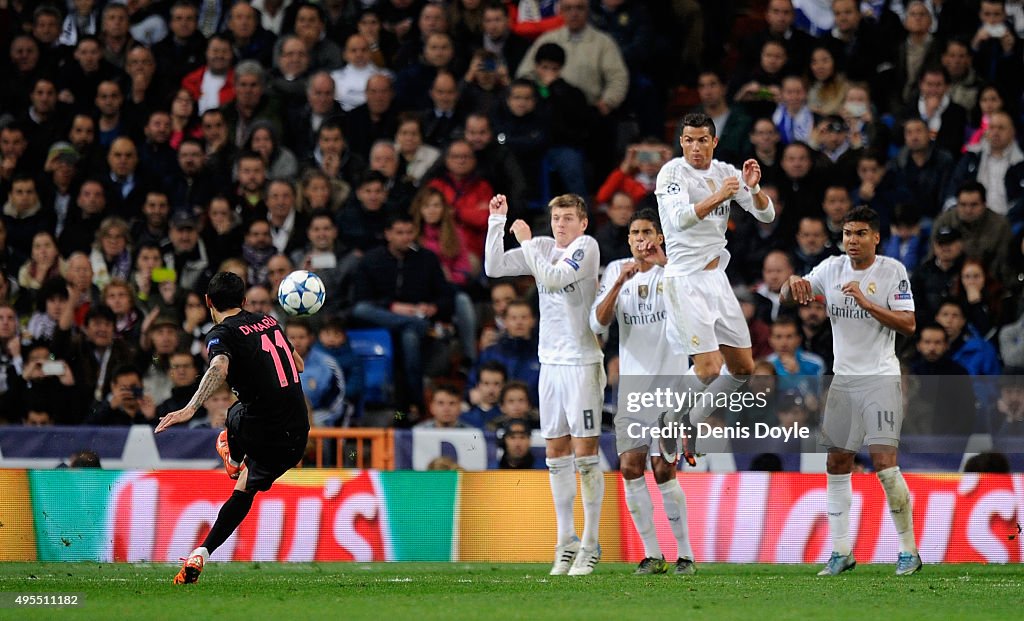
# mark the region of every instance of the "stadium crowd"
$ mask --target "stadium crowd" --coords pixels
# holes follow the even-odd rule
[[[287,319],[287,335],[305,361],[304,385],[315,425],[411,425],[500,429],[519,440],[536,421],[538,374],[535,291],[529,279],[490,281],[480,272],[491,195],[506,194],[513,214],[545,227],[547,199],[566,191],[586,197],[603,264],[630,256],[626,226],[635,209],[657,205],[652,191],[659,168],[678,153],[678,118],[692,109],[713,117],[720,142],[715,156],[734,164],[755,157],[779,217],[765,225],[735,209],[729,232],[729,277],[748,317],[757,365],[750,391],[772,385],[777,404],[738,414],[744,421],[815,425],[823,376],[831,373],[832,339],[824,303],[789,309],[778,302],[782,283],[842,251],[841,219],[853,206],[869,205],[882,216],[882,252],[906,265],[917,310],[917,336],[901,344],[913,403],[957,404],[958,417],[908,416],[908,430],[924,433],[1024,433],[1024,387],[1013,383],[928,384],[927,376],[1012,376],[1024,369],[1024,155],[1020,145],[1024,80],[1024,3],[1014,0],[733,2],[610,0],[323,0],[72,1],[0,0],[0,42],[7,51],[0,78],[0,424],[146,425],[187,403],[205,366],[204,334],[212,324],[201,293],[216,271],[235,271],[248,285],[246,308]],[[348,331],[371,326],[390,330],[395,350],[394,388],[381,403],[370,402],[362,362],[348,340]],[[276,301],[279,281],[296,268],[315,271],[327,286],[327,305],[311,319],[290,320]],[[193,424],[221,427],[232,395],[224,388]],[[605,345],[611,421],[617,377],[615,330]]]

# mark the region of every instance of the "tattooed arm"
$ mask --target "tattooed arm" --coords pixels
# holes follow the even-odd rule
[[[184,408],[164,416],[154,432],[158,434],[172,425],[190,420],[202,405],[221,385],[227,378],[229,363],[229,358],[222,354],[214,357],[210,362],[210,366],[204,375],[194,396]]]

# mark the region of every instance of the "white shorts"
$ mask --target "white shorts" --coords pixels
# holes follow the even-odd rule
[[[859,451],[865,444],[898,447],[903,419],[903,401],[900,377],[880,376],[876,378],[859,378],[858,385],[850,387],[837,387],[838,380],[834,381],[827,395],[820,432],[820,444],[827,448],[837,448],[849,451]]]
[[[747,322],[723,269],[701,271],[691,275],[666,277],[663,281],[669,309],[668,329],[675,335],[669,342],[679,343],[685,348],[683,354],[692,355],[716,351],[723,345],[739,348],[751,348],[751,342]]]
[[[600,436],[606,378],[602,362],[589,365],[551,365],[542,363],[539,380],[539,409],[542,436],[547,440],[566,436],[579,437],[593,437]]]

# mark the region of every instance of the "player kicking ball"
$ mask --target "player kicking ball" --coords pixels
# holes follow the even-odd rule
[[[602,351],[590,327],[589,316],[598,285],[599,249],[596,240],[584,234],[588,223],[585,201],[577,195],[567,194],[553,198],[549,204],[551,227],[554,237],[533,237],[529,225],[517,219],[510,228],[522,247],[506,252],[503,241],[508,208],[505,195],[497,195],[491,199],[485,257],[485,273],[490,277],[532,275],[536,280],[540,303],[540,322],[538,355],[541,365],[539,381],[539,405],[541,430],[546,442],[546,457],[556,514],[557,535],[556,554],[550,575],[587,575],[592,573],[601,556],[598,533],[605,484],[598,451],[605,378]],[[580,475],[584,515],[583,542],[576,535],[573,506],[576,495],[574,464]]]
[[[896,576],[914,574],[923,566],[915,543],[910,493],[896,460],[903,417],[903,403],[899,363],[895,350],[895,333],[911,336],[915,330],[914,301],[905,267],[895,259],[875,255],[880,238],[878,213],[865,206],[852,210],[843,220],[843,241],[847,254],[826,259],[804,278],[793,275],[781,290],[782,302],[806,304],[823,294],[833,330],[835,376],[827,396],[821,428],[821,443],[827,447],[827,512],[834,547],[830,559],[818,576],[835,576],[857,566],[851,548],[849,520],[852,497],[851,475],[856,451],[867,444],[877,476],[885,492],[890,511],[900,541]]]
[[[214,524],[200,547],[191,552],[174,579],[175,584],[195,583],[212,553],[236,530],[251,509],[256,492],[269,490],[274,481],[298,463],[305,452],[309,430],[307,408],[299,376],[304,367],[303,361],[288,341],[282,328],[274,318],[263,314],[243,311],[245,284],[232,272],[220,272],[211,279],[206,297],[215,325],[206,336],[210,365],[190,402],[183,408],[162,418],[154,433],[159,433],[176,424],[189,421],[206,400],[226,380],[239,399],[228,411],[226,428],[217,439],[217,448],[230,478],[238,480],[234,490],[222,507]]]
[[[773,202],[760,188],[761,171],[755,159],[744,161],[742,172],[729,164],[713,159],[718,140],[714,121],[707,115],[698,113],[685,115],[680,140],[683,156],[670,161],[659,171],[655,191],[665,236],[668,261],[663,278],[669,313],[669,329],[674,331],[686,354],[693,357],[692,377],[687,377],[689,406],[663,414],[659,422],[662,429],[673,430],[689,414],[691,425],[701,423],[715,411],[715,404],[742,387],[753,371],[754,365],[748,326],[725,272],[730,256],[726,248],[726,233],[733,201],[762,222],[772,222],[775,217]],[[674,463],[679,451],[678,439],[667,434],[661,441],[661,455]],[[729,374],[720,373],[724,362]]]
[[[651,456],[651,466],[663,500],[664,509],[677,544],[678,557],[674,567],[674,574],[689,575],[696,573],[688,532],[686,499],[676,479],[676,466],[661,457],[657,441],[648,432],[657,425],[658,411],[647,408],[634,413],[622,404],[625,389],[651,393],[661,377],[678,377],[687,371],[688,357],[678,355],[668,341],[672,336],[666,329],[666,307],[663,291],[663,267],[667,260],[662,248],[664,240],[656,212],[644,208],[633,215],[628,226],[628,241],[633,258],[614,261],[605,270],[591,316],[591,325],[595,333],[605,333],[614,318],[619,327],[620,406],[615,416],[616,443],[624,485],[626,503],[645,550],[645,555],[634,574],[659,574],[668,572],[669,567],[660,548],[653,519],[653,505],[644,474],[649,451]]]

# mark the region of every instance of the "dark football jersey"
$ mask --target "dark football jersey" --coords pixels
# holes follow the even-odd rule
[[[238,398],[246,407],[245,417],[272,428],[287,429],[308,428],[308,418],[305,400],[298,370],[292,354],[293,349],[280,324],[272,316],[244,311],[227,318],[210,330],[205,339],[210,360],[221,354],[228,356],[230,360],[227,382]]]

